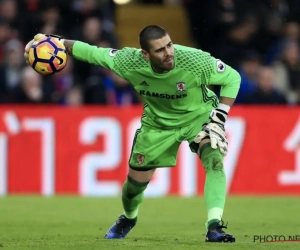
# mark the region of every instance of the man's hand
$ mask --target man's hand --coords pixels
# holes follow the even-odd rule
[[[25,47],[24,57],[26,61],[27,64],[29,64],[29,51],[34,42],[36,42],[45,37],[47,37],[43,34],[38,33],[40,34],[35,35],[33,39],[27,43],[27,45]]]
[[[218,105],[220,106],[216,109],[212,110],[211,114],[210,115],[210,120],[211,120],[208,124],[204,124],[202,129],[195,138],[193,142],[199,143],[205,138],[209,138],[211,142],[211,147],[216,150],[218,146],[220,150],[223,155],[226,156],[228,147],[228,142],[226,137],[225,128],[225,123],[229,109],[230,108],[224,107],[222,106],[224,105]]]

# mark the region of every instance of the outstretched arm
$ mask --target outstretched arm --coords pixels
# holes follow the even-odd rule
[[[60,40],[64,45],[66,49],[67,53],[69,56],[73,56],[73,49],[74,43],[77,41],[73,40],[62,39],[60,36],[54,35],[50,34],[52,35],[46,35],[44,36],[48,36],[56,38]]]
[[[66,49],[66,53],[70,56],[73,56],[77,60],[83,61],[91,64],[101,66],[105,68],[109,69],[116,73],[121,77],[125,79],[125,78],[118,68],[118,67],[115,63],[114,58],[117,53],[117,49],[107,48],[103,48],[87,44],[83,42],[65,39],[61,39],[60,37],[55,35],[50,35],[38,34],[26,45],[25,50],[24,57],[27,63],[29,63],[28,59],[29,57],[29,50],[34,42],[36,42],[43,38],[47,36],[51,36],[55,38],[60,40],[64,45]]]

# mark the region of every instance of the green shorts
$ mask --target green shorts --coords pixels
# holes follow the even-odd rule
[[[189,141],[191,151],[195,153],[196,151],[192,144],[195,137],[201,130],[203,124],[209,122],[209,112],[197,117],[192,124],[182,128],[165,130],[161,129],[143,126],[139,129],[136,130],[130,157],[129,161],[129,165],[132,169],[141,170],[151,168],[172,167],[176,165],[176,161],[179,147],[182,141]]]

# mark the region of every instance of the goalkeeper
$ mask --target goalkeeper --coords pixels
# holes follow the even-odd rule
[[[204,194],[207,212],[206,230],[206,242],[235,242],[235,237],[231,234],[225,233],[223,229],[227,228],[224,224],[222,219],[226,196],[226,177],[224,172],[223,159],[227,152],[228,143],[225,132],[225,124],[228,113],[238,93],[241,79],[237,71],[204,51],[188,47],[173,44],[168,32],[160,26],[152,25],[144,28],[139,35],[140,49],[126,47],[119,50],[92,46],[82,42],[62,39],[68,54],[76,59],[92,64],[101,66],[111,70],[132,84],[145,101],[144,111],[141,117],[141,126],[136,132],[129,161],[129,172],[122,189],[122,200],[124,212],[105,234],[106,239],[124,238],[136,224],[140,205],[143,199],[143,194],[156,169],[166,167],[175,167],[178,149],[182,141],[188,141],[191,152],[196,153],[199,157],[205,169],[206,177],[204,188]],[[221,85],[220,100],[206,86],[213,85]],[[26,45],[24,57],[28,61],[28,51],[33,42],[45,35],[39,34]]]

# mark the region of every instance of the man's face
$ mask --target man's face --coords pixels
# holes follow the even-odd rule
[[[142,52],[145,58],[151,62],[151,64],[155,71],[162,72],[166,72],[173,69],[174,67],[174,49],[173,44],[169,35],[167,35],[159,39],[149,41],[149,51],[145,51],[143,50]]]

